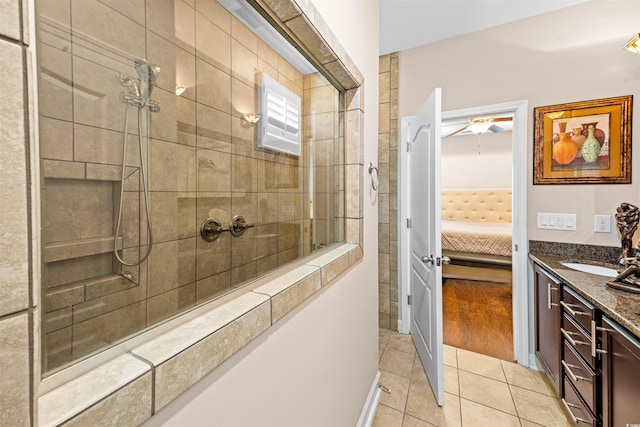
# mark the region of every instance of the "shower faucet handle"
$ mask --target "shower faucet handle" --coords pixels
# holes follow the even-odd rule
[[[200,231],[202,239],[206,241],[211,242],[216,241],[219,237],[222,232],[231,230],[227,228],[222,228],[220,221],[212,218],[208,218],[202,223]]]
[[[253,223],[248,225],[245,219],[242,215],[235,215],[230,223],[230,231],[233,236],[238,237],[242,235],[248,228],[254,227]]]

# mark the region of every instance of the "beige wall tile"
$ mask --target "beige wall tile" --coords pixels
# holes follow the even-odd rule
[[[231,36],[237,41],[254,53],[258,54],[258,37],[241,22],[233,16],[231,18]]]
[[[157,140],[152,140],[150,148],[150,162],[152,166],[149,172],[149,187],[150,191],[196,191],[196,153],[195,148],[177,144],[169,143]]]
[[[226,72],[231,69],[231,38],[227,30],[226,32],[199,13],[196,13],[196,56],[203,59],[212,65]],[[199,0],[197,6],[204,2]],[[213,44],[211,40],[217,41]]]
[[[197,103],[197,143],[198,147],[206,148],[226,152],[231,152],[231,116],[225,113]]]
[[[231,190],[231,154],[205,149],[197,149],[198,165],[198,191],[215,192],[223,192]]]
[[[47,264],[46,269],[43,275],[43,285],[45,289],[51,289],[59,285],[81,281],[90,279],[94,277],[112,273],[113,267],[111,254],[101,254],[90,257],[84,257],[77,259],[71,259]]]
[[[67,121],[72,119],[72,97],[73,93],[72,88],[72,60],[71,55],[67,52],[41,43],[41,47],[38,54],[40,73],[38,81],[38,92],[39,114],[48,117],[62,119]]]
[[[50,371],[71,362],[72,358],[72,327],[67,327],[65,328],[45,334],[44,339],[45,344],[44,349],[45,352],[42,354],[43,364],[43,370]]]
[[[95,163],[122,165],[122,150],[124,135],[121,127],[120,131],[115,131],[77,124],[73,124],[73,140],[69,142],[73,144],[73,150],[74,160]],[[140,166],[139,145],[137,134],[129,134],[127,140],[127,165],[132,166]],[[125,119],[123,115],[120,119]]]
[[[197,239],[196,248],[196,279],[199,280],[230,270],[231,266],[231,237],[229,233],[222,233],[216,241],[212,242],[206,242],[201,239]]]
[[[249,49],[234,39],[231,40],[231,75],[249,85],[253,85],[255,81],[255,72],[257,65],[257,55]]]
[[[174,3],[175,23],[174,21],[176,44],[189,52],[194,53],[196,44],[195,39],[195,12],[193,4],[187,4],[190,2],[176,0]]]
[[[72,123],[66,121],[47,118],[40,115],[39,121],[40,135],[39,139],[40,143],[40,154],[42,159],[73,160],[73,127]]]
[[[196,281],[196,304],[198,304],[221,295],[231,290],[230,274],[229,270],[225,272]]]
[[[200,59],[196,59],[197,90],[196,101],[226,113],[231,113],[231,78],[228,74]]]
[[[226,326],[187,349],[156,368],[156,383],[155,406],[156,410],[160,409],[245,345],[267,328],[271,324],[269,303],[265,303],[238,318]]]
[[[231,287],[237,287],[247,283],[255,279],[257,272],[257,265],[255,261],[253,261],[231,269]]]
[[[29,363],[30,359],[29,344],[29,326],[27,313],[7,318],[0,321],[0,334],[3,344],[0,348],[0,368],[3,373],[0,377],[0,387],[3,391],[0,395],[0,411],[2,415],[3,424],[15,426],[30,426],[30,404],[28,399],[30,387],[30,372]]]
[[[134,20],[139,24],[144,25],[145,19],[145,0],[101,0],[102,2],[123,15],[128,17]]]
[[[232,178],[231,183],[231,190],[234,192],[257,192],[257,160],[252,158],[242,156],[234,155],[231,161]]]
[[[159,243],[155,244],[148,261],[149,269],[149,274],[148,295],[153,296],[161,294],[173,289],[195,282],[195,265],[196,243],[195,237],[181,240]]]
[[[42,160],[42,167],[44,178],[76,179],[76,180],[85,178],[85,163],[64,161],[46,160]]]
[[[194,194],[179,192],[151,192],[149,195],[154,241],[159,242],[190,237],[195,237],[199,231],[199,222],[196,226],[196,199]]]
[[[226,9],[217,2],[212,2],[209,0],[195,0],[196,9],[200,14],[219,27],[228,34],[230,34],[230,27],[231,15]]]
[[[195,282],[189,284],[149,298],[147,304],[147,324],[152,325],[184,311],[189,308],[194,307],[195,303]]]

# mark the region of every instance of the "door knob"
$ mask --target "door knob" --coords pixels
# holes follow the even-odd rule
[[[427,257],[428,256],[423,256],[421,257],[421,261],[425,264],[432,264],[434,263],[434,259],[432,254],[431,256]]]
[[[451,262],[451,261],[450,257],[446,256],[443,256],[442,259],[442,264],[450,264]]]

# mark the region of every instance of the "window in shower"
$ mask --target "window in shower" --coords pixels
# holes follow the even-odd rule
[[[344,117],[341,93],[315,69],[300,71],[216,1],[194,2],[178,0],[153,1],[73,0],[62,2],[37,0],[38,99],[42,182],[42,370],[45,376],[192,308],[227,293],[316,250],[344,240]],[[301,99],[301,156],[257,149],[256,128],[261,123],[257,108],[257,75],[264,73]]]

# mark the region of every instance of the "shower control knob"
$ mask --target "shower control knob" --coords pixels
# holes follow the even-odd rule
[[[221,224],[218,220],[211,218],[207,218],[203,223],[200,230],[201,236],[205,241],[210,242],[217,240],[220,235],[223,231],[227,231],[222,228]]]
[[[238,237],[242,235],[248,228],[254,227],[253,223],[248,225],[244,217],[240,215],[235,215],[230,223],[230,231],[233,236]]]

